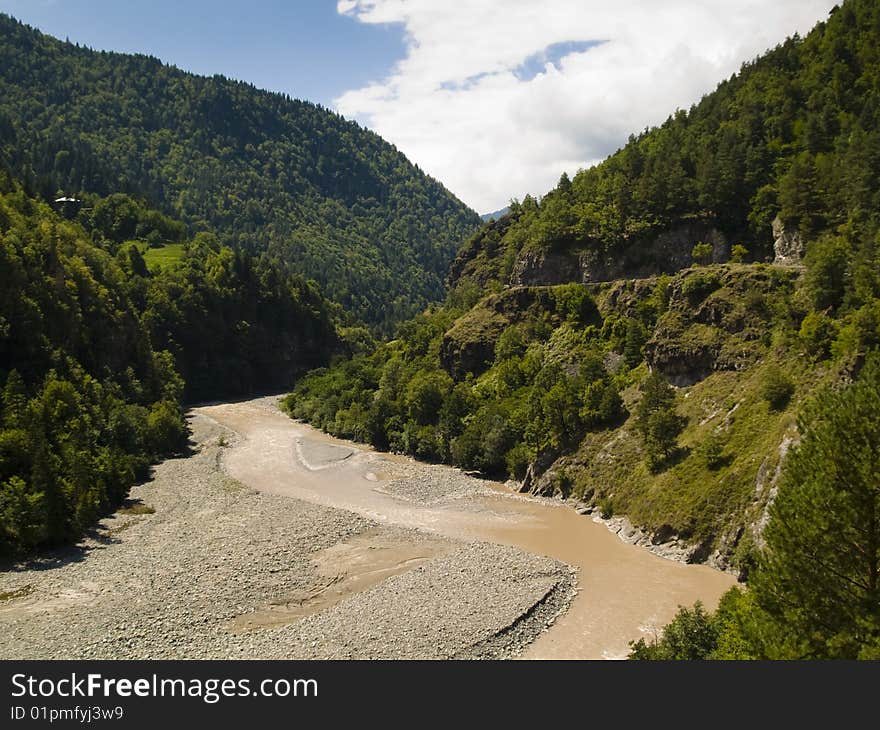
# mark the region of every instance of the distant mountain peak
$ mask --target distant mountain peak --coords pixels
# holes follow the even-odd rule
[[[508,205],[504,207],[491,213],[481,214],[480,217],[484,223],[494,219],[495,220],[499,219],[509,212],[510,209]]]

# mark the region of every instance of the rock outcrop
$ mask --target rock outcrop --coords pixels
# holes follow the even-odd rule
[[[508,283],[512,286],[554,285],[582,281],[579,253],[569,250],[555,250],[535,249],[521,252],[516,260]]]
[[[668,310],[659,320],[652,337],[645,346],[646,359],[651,368],[660,370],[675,386],[688,386],[705,378],[712,372],[726,370],[741,371],[749,368],[762,356],[766,346],[765,340],[772,314],[765,299],[782,288],[791,289],[796,275],[795,271],[773,270],[769,267],[740,269],[727,267],[695,267],[684,272],[670,284]]]
[[[528,317],[532,309],[555,316],[556,302],[551,290],[522,287],[490,295],[457,320],[444,335],[440,345],[439,357],[441,366],[455,380],[464,379],[469,372],[478,375],[490,366],[495,356],[495,344],[504,329]]]
[[[755,501],[763,504],[763,508],[758,518],[752,526],[753,539],[758,548],[763,548],[765,544],[763,533],[770,520],[770,509],[778,493],[778,484],[786,458],[791,447],[796,442],[796,434],[784,438],[778,448],[778,455],[774,469],[770,469],[771,457],[766,457],[763,461],[756,477],[755,492]]]
[[[508,322],[502,317],[482,312],[483,317],[469,317],[465,323],[458,323],[445,334],[440,346],[439,356],[441,367],[456,380],[461,380],[469,373],[479,374],[489,367],[494,358],[496,341]]]
[[[569,246],[564,248],[532,249],[521,252],[513,267],[509,282],[510,286],[539,285],[552,285],[575,282],[580,283],[595,283],[634,278],[644,278],[663,273],[674,273],[691,265],[693,245],[704,242],[712,245],[711,263],[720,263],[729,259],[729,244],[724,234],[707,221],[693,220],[683,222],[664,231],[636,236],[607,252],[596,242],[584,242],[578,246]]]
[[[772,223],[772,231],[774,242],[774,265],[801,265],[805,252],[805,245],[799,232],[784,225],[778,214]]]

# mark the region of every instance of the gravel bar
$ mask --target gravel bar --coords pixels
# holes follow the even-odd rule
[[[401,542],[437,545],[438,536],[379,524],[354,514],[285,497],[256,492],[227,477],[220,467],[221,454],[236,436],[208,419],[192,417],[194,454],[157,465],[151,481],[133,488],[126,508],[105,519],[75,547],[49,554],[24,564],[7,565],[0,575],[0,657],[7,659],[208,659],[388,658],[415,659],[515,657],[566,609],[574,594],[575,575],[570,566],[509,547],[485,543],[446,540],[440,554],[309,614],[273,625],[238,632],[232,628],[243,617],[325,591],[329,579],[320,573],[317,555],[336,545],[375,534]],[[474,492],[474,480],[432,474],[438,467],[412,465],[412,475],[388,482],[388,491],[402,498],[431,502]]]

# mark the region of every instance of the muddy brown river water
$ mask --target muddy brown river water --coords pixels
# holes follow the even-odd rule
[[[226,452],[223,465],[232,477],[255,489],[355,512],[378,522],[421,529],[448,537],[489,541],[513,546],[566,562],[578,569],[578,593],[567,612],[530,645],[523,658],[581,659],[620,658],[626,656],[629,641],[653,633],[672,618],[679,605],[691,605],[698,599],[711,609],[734,581],[732,576],[705,566],[678,563],[625,543],[603,526],[552,500],[522,498],[497,483],[489,483],[490,493],[434,504],[405,500],[383,491],[383,483],[395,473],[395,467],[405,461],[410,469],[415,463],[402,457],[376,452],[364,446],[336,440],[279,412],[267,398],[253,401],[205,406],[194,409],[237,433],[240,438]]]

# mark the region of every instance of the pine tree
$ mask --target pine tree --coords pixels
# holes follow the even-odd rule
[[[801,444],[789,457],[765,535],[767,548],[752,583],[756,603],[778,630],[764,633],[774,637],[764,653],[777,658],[867,658],[880,644],[880,442],[880,353],[869,356],[857,381],[839,391],[825,390],[800,420]]]
[[[675,412],[675,391],[658,372],[654,370],[641,386],[642,396],[636,411],[636,427],[642,436],[647,458],[648,466],[653,470],[659,470],[676,451],[678,437],[686,425],[686,419]]]
[[[636,367],[643,360],[643,348],[648,338],[645,327],[637,320],[630,318],[627,324],[623,355],[626,366],[630,368]]]
[[[0,425],[6,428],[21,428],[25,414],[27,403],[26,389],[23,379],[17,370],[13,369],[8,374],[5,386],[0,397],[0,404],[2,408],[0,412]]]

